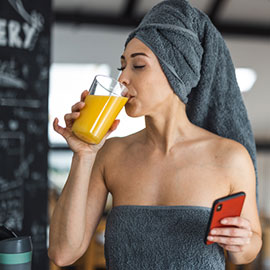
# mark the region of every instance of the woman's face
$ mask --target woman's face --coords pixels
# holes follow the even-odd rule
[[[130,116],[134,117],[146,115],[153,115],[166,109],[166,103],[168,106],[169,99],[177,97],[173,92],[169,84],[165,75],[162,70],[157,58],[151,50],[142,42],[139,39],[133,38],[128,44],[121,58],[121,74],[119,78],[120,82],[127,86],[128,90],[127,96],[129,99],[125,107],[126,113]]]

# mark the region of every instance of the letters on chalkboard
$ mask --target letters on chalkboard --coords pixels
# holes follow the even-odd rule
[[[25,9],[22,1],[18,0],[8,0],[9,3],[19,15],[23,18],[25,22],[21,22],[14,20],[9,20],[0,18],[0,46],[6,46],[31,50],[33,50],[40,31],[42,31],[44,23],[44,17],[34,9],[30,15]]]

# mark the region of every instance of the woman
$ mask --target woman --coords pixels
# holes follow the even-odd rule
[[[237,116],[230,114],[230,125],[234,131],[224,128],[229,118],[225,112],[227,108],[242,107],[241,100],[234,98],[229,107],[223,106],[228,96],[216,95],[224,85],[216,89],[215,80],[222,82],[222,77],[214,72],[221,67],[207,65],[206,60],[214,45],[207,41],[211,35],[207,35],[210,23],[202,13],[194,9],[186,1],[172,0],[163,2],[153,8],[146,16],[138,28],[133,31],[127,40],[125,50],[121,58],[121,74],[118,80],[127,86],[129,99],[125,107],[127,114],[132,117],[145,116],[146,128],[127,137],[106,139],[118,126],[119,120],[115,121],[108,133],[99,145],[89,145],[77,139],[71,132],[72,122],[79,117],[87,91],[82,92],[81,101],[72,107],[72,112],[65,115],[66,128],[59,126],[56,118],[54,122],[54,129],[65,138],[74,153],[70,173],[51,220],[49,256],[57,264],[63,266],[75,262],[86,250],[102,215],[108,193],[111,192],[113,199],[113,207],[108,217],[106,231],[105,255],[108,269],[224,269],[224,250],[226,250],[231,261],[236,264],[244,264],[253,261],[261,248],[261,232],[256,203],[256,175],[249,151],[243,145],[251,138],[241,136],[243,144],[237,142],[238,136],[244,129],[239,118],[246,118],[245,111],[238,112]],[[214,228],[209,239],[216,244],[205,246],[203,239],[212,203],[215,199],[240,191],[246,192],[246,200],[240,217],[229,217],[223,220],[228,228]],[[235,78],[227,71],[224,79],[236,85]],[[200,100],[206,99],[205,93],[212,93],[208,100],[201,108]],[[231,67],[227,54],[222,68]],[[195,20],[201,23],[206,22],[202,32],[199,23],[194,24]],[[220,45],[217,50],[223,55],[224,47]],[[228,87],[228,93],[237,91],[232,87]],[[223,118],[218,118],[221,110],[223,110]],[[217,40],[221,40],[221,36],[216,35]],[[206,88],[205,82],[212,85]],[[222,63],[217,56],[216,62]],[[204,111],[210,111],[206,117]],[[180,47],[180,55],[177,51]]]

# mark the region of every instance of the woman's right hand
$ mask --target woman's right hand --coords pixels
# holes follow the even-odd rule
[[[105,142],[107,138],[117,127],[120,121],[121,120],[115,120],[111,127],[100,143],[96,145],[97,144],[91,144],[84,142],[75,136],[72,131],[72,126],[74,122],[80,115],[80,111],[85,105],[84,101],[89,92],[86,90],[82,92],[81,97],[81,101],[77,103],[72,106],[71,113],[65,114],[64,118],[66,126],[67,127],[62,127],[58,124],[59,122],[58,118],[55,118],[53,123],[53,127],[55,131],[64,137],[72,151],[75,153],[97,153],[100,148],[102,147]]]

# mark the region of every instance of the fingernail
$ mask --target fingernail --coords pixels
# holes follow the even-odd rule
[[[209,241],[213,240],[213,237],[212,236],[208,236],[207,238]]]
[[[227,220],[221,220],[222,225],[223,224],[227,224]]]
[[[210,234],[211,233],[212,234],[216,234],[216,230],[211,230]]]

